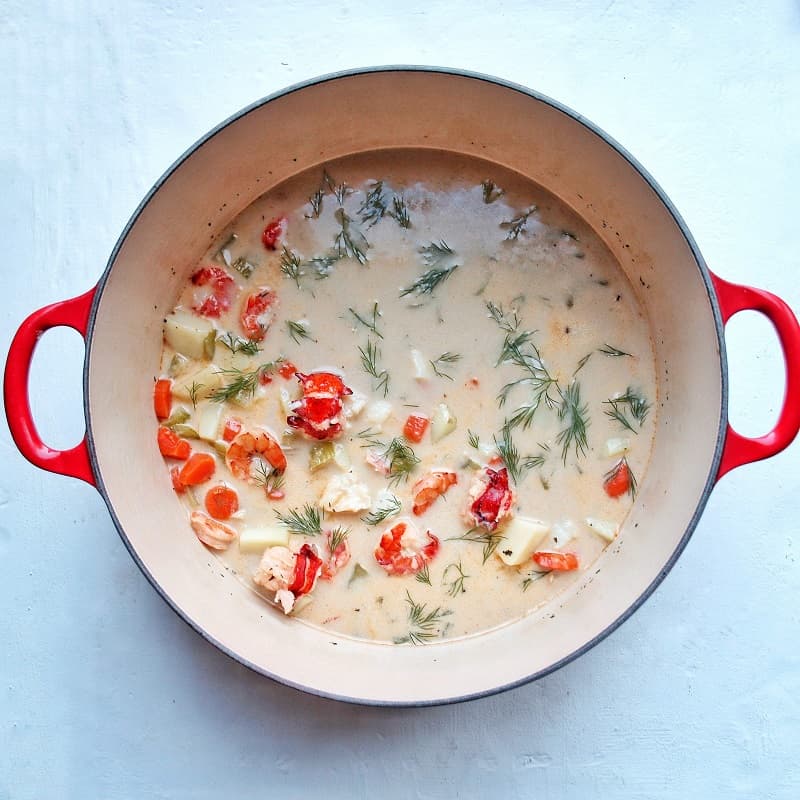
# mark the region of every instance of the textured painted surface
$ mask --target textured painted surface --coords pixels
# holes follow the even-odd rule
[[[86,485],[40,472],[21,461],[4,427],[0,434],[0,740],[0,798],[214,798],[224,789],[237,797],[335,797],[794,798],[800,796],[800,558],[797,513],[800,490],[800,446],[764,463],[733,472],[716,489],[696,534],[673,573],[644,607],[614,635],[580,660],[536,684],[467,705],[415,711],[352,708],[302,695],[253,675],[207,645],[168,610],[130,560],[97,494]],[[726,278],[769,287],[800,310],[796,238],[800,173],[800,6],[797,2],[668,3],[560,2],[467,2],[271,3],[131,2],[5,2],[0,13],[0,184],[4,298],[0,319],[0,344],[4,350],[22,316],[45,303],[80,293],[95,282],[120,230],[144,192],[178,154],[212,125],[259,96],[326,71],[379,63],[431,63],[486,71],[536,88],[583,112],[631,150],[661,183],[686,218],[708,262]],[[781,394],[780,364],[767,322],[740,318],[729,327],[733,421],[751,435],[768,427]],[[80,437],[80,340],[58,331],[44,338],[33,369],[34,409],[50,444],[68,446]]]

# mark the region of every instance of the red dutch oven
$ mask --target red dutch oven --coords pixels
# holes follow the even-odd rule
[[[710,272],[681,217],[651,177],[625,150],[579,115],[528,89],[483,76],[430,68],[392,67],[330,75],[286,90],[246,108],[201,139],[170,168],[142,202],[121,235],[98,285],[83,295],[37,310],[22,323],[11,345],[5,370],[4,397],[10,431],[22,455],[42,469],[82,479],[98,488],[131,555],[170,606],[209,641],[253,670],[306,691],[349,701],[376,704],[421,705],[461,700],[496,692],[542,676],[586,651],[627,618],[659,584],[686,545],[715,482],[732,468],[777,454],[794,439],[800,427],[800,328],[788,305],[767,291],[729,283]],[[655,349],[659,403],[652,462],[619,537],[590,571],[540,612],[484,635],[418,647],[395,647],[348,639],[272,614],[243,582],[214,568],[213,559],[194,536],[168,535],[187,526],[184,510],[175,500],[157,449],[141,445],[155,439],[150,377],[158,370],[162,324],[193,264],[229,221],[261,194],[300,171],[346,154],[392,148],[435,148],[493,162],[520,172],[560,198],[590,224],[614,253],[647,312]],[[775,326],[786,363],[786,395],[774,429],[758,439],[741,436],[728,425],[724,325],[743,309],[762,312]],[[84,391],[86,438],[74,448],[62,451],[46,446],[37,433],[28,402],[28,368],[39,336],[54,326],[71,326],[85,338]]]

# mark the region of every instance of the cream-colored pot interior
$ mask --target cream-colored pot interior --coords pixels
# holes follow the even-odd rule
[[[477,696],[543,674],[583,650],[638,605],[670,566],[705,501],[715,467],[724,410],[720,341],[707,282],[683,230],[659,194],[625,156],[574,116],[521,90],[476,77],[428,71],[389,70],[339,76],[296,89],[257,106],[222,127],[181,161],[148,199],[126,233],[104,281],[90,338],[87,400],[96,471],[119,528],[146,573],[177,611],[213,643],[262,673],[316,693],[369,703],[429,703]],[[397,147],[437,148],[487,159],[529,176],[578,212],[607,243],[628,275],[648,313],[652,326],[659,382],[658,425],[652,462],[621,536],[573,588],[540,613],[480,637],[416,647],[396,647],[338,638],[277,614],[221,566],[193,536],[171,536],[172,530],[187,527],[184,509],[176,502],[157,449],[142,444],[153,440],[152,380],[159,363],[162,321],[194,263],[225,224],[264,191],[305,168],[354,152]]]

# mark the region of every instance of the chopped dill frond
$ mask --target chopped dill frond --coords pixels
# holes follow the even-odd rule
[[[449,541],[454,541],[458,540],[481,544],[483,544],[483,564],[485,564],[504,538],[501,533],[479,532],[477,528],[472,528],[463,535],[455,537],[450,537]]]
[[[419,249],[422,255],[422,259],[425,266],[432,267],[438,266],[445,258],[456,254],[442,238],[438,243],[432,242],[428,245]]]
[[[286,325],[290,336],[296,344],[300,344],[302,339],[305,339],[314,342],[318,341],[312,337],[308,330],[307,324],[300,321],[287,320]]]
[[[392,211],[388,212],[397,222],[401,227],[407,229],[411,227],[411,221],[404,198],[400,195],[395,194],[392,201],[393,209]]]
[[[532,205],[526,211],[522,212],[511,220],[500,223],[500,227],[507,230],[506,240],[516,240],[527,227],[528,218],[537,210],[536,206]]]
[[[626,356],[631,357],[633,356],[631,354],[614,347],[605,343],[603,347],[598,349],[598,351],[608,356],[615,357],[622,357]]]
[[[604,405],[609,405],[610,409],[605,411],[606,415],[615,420],[624,428],[634,433],[639,433],[633,425],[634,421],[638,422],[639,430],[643,426],[650,409],[650,405],[642,395],[629,386],[625,393],[617,397],[604,401]],[[630,415],[630,419],[626,413],[626,407]]]
[[[467,435],[469,444],[472,448],[478,449],[480,444],[480,440],[479,435],[475,433],[469,429],[467,429]]]
[[[261,380],[276,371],[284,359],[281,355],[274,361],[265,363],[253,370],[230,369],[220,370],[221,374],[234,378],[230,382],[217,388],[208,396],[212,402],[224,402],[239,399],[246,400],[252,397]]]
[[[457,362],[461,359],[461,355],[447,351],[435,359],[430,361],[432,367],[435,374],[438,376],[452,381],[453,377],[446,372],[439,366],[443,364],[452,364]]]
[[[425,563],[421,569],[416,573],[415,578],[418,582],[428,584],[426,585],[432,586],[430,577],[429,564]]]
[[[387,498],[372,511],[361,517],[362,521],[371,526],[377,525],[384,521],[391,516],[399,514],[402,508],[402,503],[396,496],[392,495],[391,497]]]
[[[334,251],[339,258],[353,258],[363,265],[367,263],[368,259],[366,252],[369,248],[369,243],[359,229],[354,225],[352,220],[342,207],[335,211],[335,216],[340,226],[340,230],[334,241]]]
[[[378,360],[380,357],[380,351],[376,343],[368,338],[366,348],[358,347],[361,358],[362,369],[373,378],[375,379],[374,391],[382,391],[385,398],[389,390],[389,374],[387,370],[378,368]]]
[[[442,632],[440,623],[443,617],[453,613],[438,606],[428,611],[427,604],[420,604],[415,602],[407,590],[405,602],[409,605],[408,618],[411,628],[408,634],[395,640],[396,644],[407,643],[421,645],[441,636]]]
[[[321,214],[323,202],[324,192],[322,188],[318,188],[309,198],[308,201],[311,207],[312,214],[307,216],[307,218],[318,218]]]
[[[573,373],[573,377],[587,364],[594,352],[591,352],[581,358],[578,363]]]
[[[400,437],[393,438],[388,444],[376,438],[374,433],[369,428],[357,435],[367,443],[362,446],[380,448],[380,458],[388,462],[388,474],[391,486],[406,479],[420,461],[411,447]]]
[[[447,565],[444,570],[442,577],[442,584],[448,586],[447,592],[451,597],[455,597],[467,591],[464,584],[466,579],[470,577],[468,574],[464,573],[460,559],[459,561]],[[455,575],[453,579],[448,582],[448,574]]]
[[[321,524],[324,517],[324,513],[321,509],[310,504],[306,503],[301,509],[289,509],[288,513],[284,515],[276,509],[275,512],[279,522],[287,527],[290,532],[310,536],[315,536],[321,534]]]
[[[504,190],[496,185],[493,181],[488,179],[481,182],[482,189],[483,201],[486,204],[490,204],[500,198],[504,194]]]
[[[284,245],[282,251],[280,262],[280,269],[283,274],[294,281],[298,289],[301,288],[300,283],[300,279],[303,274],[301,267],[301,262],[298,255]]]
[[[570,447],[574,447],[576,456],[585,455],[588,448],[587,436],[588,420],[588,406],[581,402],[579,382],[575,381],[562,392],[563,402],[558,411],[559,420],[567,422],[566,427],[561,430],[556,438],[556,442],[562,445],[562,460],[565,464]]]
[[[387,199],[384,193],[383,185],[383,181],[377,181],[371,189],[366,194],[365,198],[357,212],[361,219],[361,223],[369,227],[373,226],[383,218],[387,211]]]
[[[257,265],[255,265],[243,257],[238,257],[232,262],[230,266],[242,275],[245,279],[249,279],[252,275]]]
[[[350,528],[338,526],[337,527],[328,532],[329,536],[328,546],[332,554],[342,543],[346,541],[350,533]]]
[[[383,338],[383,334],[378,331],[377,326],[378,317],[382,316],[377,302],[374,302],[372,310],[371,320],[366,317],[361,315],[351,307],[348,308],[349,311],[357,321],[363,325],[381,339]]]
[[[279,491],[283,486],[285,481],[284,475],[273,468],[267,466],[263,461],[259,460],[254,468],[254,472],[251,477],[255,484],[263,488],[267,495],[273,492]]]
[[[237,336],[231,332],[227,332],[224,336],[217,337],[217,341],[222,344],[233,353],[241,353],[252,356],[257,355],[261,350],[257,341]]]

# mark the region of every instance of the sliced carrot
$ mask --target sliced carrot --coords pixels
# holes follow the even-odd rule
[[[241,431],[243,426],[241,421],[235,418],[229,418],[224,425],[222,436],[224,441],[231,442]]]
[[[180,482],[185,486],[191,486],[206,482],[213,476],[216,466],[216,461],[212,455],[205,453],[194,453],[184,465],[179,474]]]
[[[154,391],[154,408],[156,416],[159,420],[166,419],[170,416],[172,403],[171,381],[168,379],[160,379],[156,381]]]
[[[168,428],[161,426],[158,430],[157,438],[160,452],[163,456],[184,461],[189,458],[191,451],[191,447],[188,441],[181,438],[173,431]]]
[[[205,506],[210,516],[220,520],[227,520],[238,510],[239,506],[238,496],[235,490],[221,484],[210,489],[205,496]]]
[[[536,564],[544,569],[554,571],[571,571],[579,568],[579,564],[578,557],[573,553],[564,553],[549,551],[538,551],[533,554],[532,559]]]
[[[407,419],[404,426],[403,431],[405,438],[414,443],[420,443],[430,423],[429,417],[411,414]]]
[[[297,368],[291,361],[284,361],[278,371],[280,375],[287,380],[291,379],[295,375]]]

